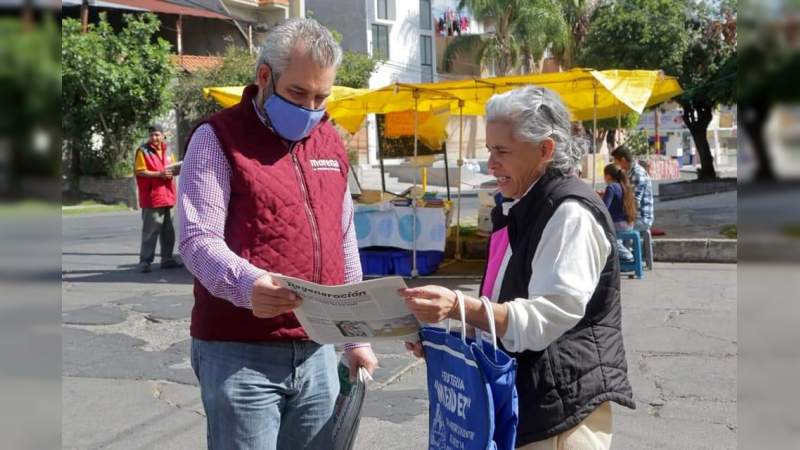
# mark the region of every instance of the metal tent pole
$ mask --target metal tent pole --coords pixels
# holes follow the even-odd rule
[[[460,229],[461,197],[462,169],[464,163],[463,158],[463,111],[464,101],[459,99],[459,157],[457,161],[458,171],[458,181],[457,220],[456,239],[455,260],[461,260]]]
[[[414,278],[418,277],[417,262],[417,199],[415,198],[415,194],[417,186],[417,170],[419,170],[417,154],[418,152],[418,101],[419,93],[416,89],[413,91],[414,105],[414,111],[413,115],[414,121],[414,160],[415,170],[413,171],[414,175],[414,186],[411,192],[413,218],[412,221],[412,239],[413,243],[412,258],[412,264],[411,277]]]
[[[449,170],[449,163],[447,154],[447,150],[446,147],[444,153],[443,151],[444,159],[445,174],[446,190],[447,200],[450,201],[451,199],[450,185]]]
[[[596,190],[596,178],[597,140],[597,115],[598,101],[597,84],[596,80],[593,84],[594,89],[593,102],[593,121],[592,144],[592,157],[592,190]]]

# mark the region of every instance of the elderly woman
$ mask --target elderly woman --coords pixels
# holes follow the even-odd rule
[[[586,147],[578,138],[571,135],[570,116],[558,95],[547,89],[530,86],[494,96],[486,106],[486,140],[489,153],[489,166],[504,197],[514,199],[494,210],[494,231],[490,239],[489,258],[481,287],[481,295],[489,297],[502,347],[518,360],[517,379],[520,416],[516,445],[525,449],[608,449],[612,438],[611,401],[635,409],[628,377],[621,328],[620,285],[614,226],[605,207],[596,194],[574,174]],[[431,323],[458,316],[455,291],[437,285],[401,290],[410,309],[420,321]],[[480,299],[465,296],[466,322],[473,327],[488,330],[486,312]],[[420,345],[407,343],[407,347],[421,357]]]

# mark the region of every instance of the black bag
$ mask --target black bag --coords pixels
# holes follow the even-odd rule
[[[332,450],[351,450],[354,445],[360,421],[361,412],[366,392],[366,380],[371,378],[364,367],[359,368],[357,380],[352,383],[349,378],[349,368],[340,362],[338,366],[338,372],[340,383],[340,391],[335,403],[334,414],[333,439]]]

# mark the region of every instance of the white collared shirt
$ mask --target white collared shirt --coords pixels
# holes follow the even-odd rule
[[[611,250],[611,245],[602,227],[593,216],[589,209],[576,200],[565,200],[556,210],[546,225],[532,261],[532,274],[528,287],[528,297],[508,300],[508,328],[501,340],[506,349],[512,352],[520,352],[526,350],[540,351],[578,323],[585,314],[586,307],[597,285]],[[510,244],[507,249],[492,290],[492,301],[497,302],[504,276],[512,251]],[[504,213],[519,201],[515,200]],[[530,187],[523,196],[530,192]]]

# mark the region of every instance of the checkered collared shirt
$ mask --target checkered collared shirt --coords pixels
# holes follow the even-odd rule
[[[638,214],[639,216],[637,222],[643,224],[648,228],[652,227],[654,220],[654,208],[653,189],[651,179],[645,170],[638,162],[632,161],[628,176],[634,189]]]
[[[252,285],[259,278],[267,273],[231,251],[224,240],[224,233],[227,209],[231,191],[230,182],[232,172],[218,139],[210,125],[206,124],[199,127],[191,138],[183,164],[179,181],[177,214],[179,219],[179,251],[187,268],[211,294],[229,301],[236,306],[250,309]],[[342,219],[345,283],[361,281],[362,273],[353,219],[354,209],[348,187],[343,200],[343,215]],[[369,344],[345,344],[345,350],[360,347]]]

